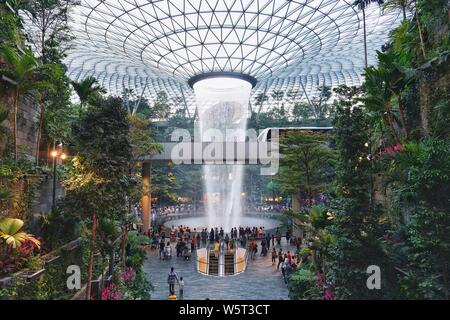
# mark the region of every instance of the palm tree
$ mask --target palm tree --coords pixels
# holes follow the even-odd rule
[[[80,114],[84,109],[87,104],[94,98],[99,96],[102,94],[107,93],[105,89],[99,85],[98,81],[94,76],[89,76],[78,82],[71,82],[72,85],[80,100]]]
[[[405,116],[404,104],[401,95],[401,93],[408,84],[413,80],[414,74],[412,69],[406,68],[400,65],[396,61],[397,56],[393,53],[384,54],[378,51],[378,59],[381,65],[377,68],[373,67],[366,68],[365,75],[366,80],[364,85],[366,94],[362,100],[369,109],[380,112],[387,115],[387,119],[392,133],[399,144],[400,140],[395,130],[394,125],[395,120],[392,109],[392,98],[396,99],[398,104],[399,118],[404,137],[404,139],[408,139],[409,133],[407,123]]]
[[[403,21],[407,21],[407,10],[411,8],[412,2],[411,0],[386,0],[384,4],[383,5],[383,10],[394,10],[392,11],[398,10],[402,10],[403,16]]]
[[[368,66],[368,59],[367,44],[367,40],[366,19],[366,14],[365,10],[367,6],[374,2],[379,4],[380,5],[384,4],[384,0],[357,0],[352,4],[360,9],[358,10],[362,10],[363,16],[363,22],[364,40],[365,64],[366,69]]]
[[[426,55],[425,48],[423,37],[422,29],[419,18],[419,13],[418,15],[416,0],[386,0],[383,6],[383,10],[401,10],[403,14],[403,21],[407,21],[407,11],[413,11],[415,7],[416,24],[417,24],[419,36],[421,47],[422,54],[425,59]]]
[[[17,138],[17,115],[21,96],[42,87],[47,87],[48,83],[44,81],[38,81],[37,78],[41,73],[42,67],[34,57],[31,51],[25,51],[25,54],[21,55],[11,48],[5,46],[1,48],[1,53],[3,58],[6,63],[7,67],[1,71],[3,80],[9,79],[9,82],[13,84],[13,95],[14,99],[13,116],[13,140],[14,158],[17,162],[18,157]]]

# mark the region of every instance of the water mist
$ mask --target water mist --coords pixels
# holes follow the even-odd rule
[[[249,101],[252,85],[244,80],[232,78],[221,77],[219,78],[207,78],[196,82],[193,86],[196,96],[199,118],[200,139],[204,142],[245,142],[245,133],[247,122]],[[203,172],[208,228],[221,227],[228,233],[232,227],[240,226],[243,212],[243,204],[242,189],[244,169],[244,164],[204,164]]]

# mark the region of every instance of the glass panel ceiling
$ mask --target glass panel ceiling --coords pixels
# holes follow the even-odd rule
[[[271,92],[279,90],[286,92],[285,102],[289,103],[288,92],[297,91],[299,99],[305,99],[305,93],[312,96],[316,93],[319,86],[359,85],[364,64],[362,13],[351,5],[354,0],[184,0],[81,0],[81,4],[73,9],[71,25],[75,39],[66,59],[70,77],[76,82],[89,75],[94,75],[109,92],[120,95],[124,88],[133,89],[138,96],[145,89],[144,96],[150,101],[154,100],[158,91],[162,89],[175,96],[184,96],[189,107],[195,109],[194,96],[186,81],[194,75],[217,71],[244,73],[256,78],[259,82],[253,90],[253,99],[257,94],[265,92],[269,99],[265,106],[270,107]],[[376,63],[375,53],[386,41],[389,33],[399,22],[399,13],[383,13],[375,3],[366,9],[368,38],[369,64]]]

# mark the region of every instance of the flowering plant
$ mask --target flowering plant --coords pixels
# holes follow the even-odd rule
[[[36,252],[39,248],[35,242],[28,240],[24,240],[21,245],[15,248],[8,246],[5,248],[4,255],[0,254],[0,274],[7,274],[19,269],[27,264],[27,263]]]
[[[316,279],[316,287],[322,292],[322,296],[318,299],[323,300],[336,300],[336,298],[331,289],[327,281],[325,274],[321,272],[320,272],[316,274],[317,281]]]
[[[135,273],[134,269],[132,267],[128,267],[127,270],[121,273],[120,277],[123,282],[128,285],[132,283],[133,279],[134,279]]]
[[[111,284],[105,287],[102,291],[102,300],[120,300],[122,296],[122,294],[118,287],[115,284],[111,283]]]

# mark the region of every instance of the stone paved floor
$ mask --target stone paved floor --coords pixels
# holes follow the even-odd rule
[[[172,265],[178,274],[183,277],[185,282],[185,287],[184,298],[194,300],[203,300],[207,298],[211,300],[273,300],[288,299],[288,290],[282,279],[281,271],[276,271],[276,266],[272,266],[270,254],[265,257],[258,256],[254,261],[249,260],[246,271],[239,275],[223,277],[206,276],[197,272],[195,264],[195,255],[191,261],[186,261],[181,258],[174,257],[170,260],[163,261],[159,259],[157,250],[148,252],[148,258],[144,265],[145,271],[154,287],[152,295],[152,299],[167,299],[168,293],[167,275]],[[292,250],[296,249],[288,245],[283,237],[282,242],[283,251]],[[258,245],[259,251],[262,246]],[[178,295],[178,289],[176,286],[176,291]]]

